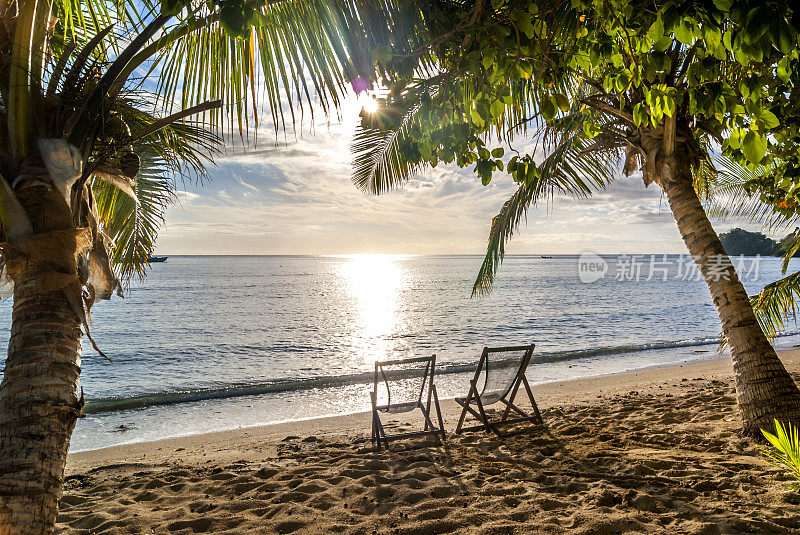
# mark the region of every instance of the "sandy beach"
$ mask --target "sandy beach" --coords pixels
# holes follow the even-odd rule
[[[369,414],[340,416],[115,447],[70,455],[57,532],[66,534],[187,533],[344,533],[351,534],[686,533],[696,534],[795,533],[800,529],[800,495],[787,489],[778,472],[764,462],[755,444],[736,435],[740,426],[728,358],[535,386],[534,392],[548,429],[528,429],[504,440],[483,432],[448,435],[446,447],[423,441],[397,442],[392,451],[372,451]],[[451,399],[442,403],[447,430],[454,430],[460,408]],[[796,378],[800,368],[800,351],[785,351],[780,357]],[[394,419],[393,427],[419,425],[417,413],[407,419]]]

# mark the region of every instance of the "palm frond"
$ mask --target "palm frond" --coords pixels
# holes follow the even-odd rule
[[[788,269],[789,262],[800,250],[800,229],[795,228],[794,232],[780,242],[780,249],[783,254],[782,265],[782,274],[785,274]]]
[[[415,116],[420,107],[416,106],[402,116],[396,127],[390,129],[366,127],[361,125],[357,127],[351,147],[353,156],[352,169],[352,180],[359,189],[369,194],[378,195],[400,187],[414,174],[421,170],[421,164],[412,162],[403,155],[401,148],[408,140],[409,131],[415,120]]]
[[[94,192],[104,231],[114,243],[110,259],[123,283],[129,283],[133,277],[144,278],[149,264],[148,260],[153,251],[159,230],[164,222],[164,214],[167,208],[175,199],[174,189],[175,183],[168,175],[168,171],[152,162],[146,162],[137,180],[135,188],[137,202],[106,182],[94,182]]]
[[[102,79],[95,101],[106,95],[111,99],[122,90],[147,89],[159,96],[153,107],[167,114],[205,102],[222,100],[224,109],[205,112],[199,120],[219,133],[237,131],[243,136],[258,123],[261,110],[268,110],[275,132],[293,125],[306,114],[313,116],[320,111],[333,116],[351,87],[370,85],[385,68],[374,66],[371,54],[376,47],[391,45],[393,53],[402,58],[426,40],[430,20],[442,20],[447,6],[420,4],[414,0],[379,2],[356,0],[257,0],[244,2],[242,8],[245,16],[239,29],[224,12],[233,9],[226,2],[186,2],[182,11],[174,16],[164,15],[161,3],[150,0],[54,0],[53,9],[59,20],[52,42],[52,64],[56,64],[69,43],[85,44],[105,28],[113,26],[112,34],[100,42],[92,57],[99,62]],[[419,62],[423,70],[433,64],[424,58]],[[89,106],[85,114],[94,115],[94,106]],[[441,16],[428,18],[433,10]]]
[[[196,180],[201,181],[207,177],[207,170],[220,145],[220,139],[205,129],[203,124],[191,121],[182,121],[167,125],[140,138],[133,145],[133,150],[141,159],[141,168],[134,186],[135,200],[118,188],[106,182],[94,181],[93,188],[98,215],[104,231],[113,243],[110,259],[121,280],[128,284],[133,277],[143,278],[149,265],[148,258],[153,252],[158,232],[164,222],[164,212],[175,200],[176,181]],[[117,107],[121,117],[136,132],[141,131],[158,122],[158,118],[143,111],[129,99],[124,105]]]
[[[161,37],[142,50],[129,69],[148,64],[141,81],[155,80],[162,105],[169,111],[177,107],[186,108],[207,100],[223,100],[225,112],[212,112],[202,119],[215,128],[242,133],[258,120],[258,110],[262,108],[269,110],[274,130],[278,131],[296,123],[298,111],[313,116],[319,107],[328,116],[338,109],[352,82],[360,77],[366,82],[372,79],[372,64],[370,53],[378,37],[388,40],[387,27],[395,24],[391,4],[339,0],[267,0],[255,3],[258,21],[256,25],[238,37],[228,33],[220,20],[220,12],[200,7],[193,16],[169,25]]]
[[[564,124],[558,145],[544,160],[539,166],[539,173],[534,179],[522,184],[509,200],[505,202],[497,216],[492,221],[486,254],[473,287],[473,296],[487,293],[492,286],[497,268],[502,262],[505,252],[505,244],[511,237],[525,217],[530,206],[535,206],[539,201],[552,199],[557,193],[577,197],[586,197],[603,188],[613,179],[617,171],[616,148],[601,150],[593,150],[581,135],[580,129],[576,127],[581,122],[574,113],[572,124]]]
[[[762,434],[772,447],[760,447],[762,453],[766,458],[766,462],[785,471],[791,480],[788,486],[794,490],[800,490],[800,429],[788,421],[785,426],[775,418],[774,422],[775,430],[775,435],[765,430],[761,430]]]
[[[798,306],[800,298],[800,271],[765,286],[758,295],[751,297],[751,303],[764,333],[771,339],[784,330],[787,322],[791,320],[796,322]]]
[[[791,225],[796,221],[796,217],[789,217],[774,210],[772,206],[761,201],[759,194],[750,190],[747,185],[757,182],[762,176],[771,172],[770,168],[760,166],[755,169],[739,164],[724,156],[720,156],[715,159],[717,171],[713,180],[707,182],[708,188],[705,195],[707,213],[710,217],[726,220],[735,219],[761,224],[768,229],[784,228]]]

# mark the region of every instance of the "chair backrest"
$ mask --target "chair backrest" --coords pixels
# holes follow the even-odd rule
[[[373,394],[376,401],[376,409],[383,412],[392,413],[406,412],[417,408],[422,401],[424,396],[428,395],[433,385],[436,355],[428,357],[422,357],[376,362],[375,365]]]
[[[481,401],[482,405],[491,405],[506,397],[518,378],[525,373],[534,350],[535,344],[523,346],[515,346],[491,348],[485,347],[479,361],[474,380],[479,387]],[[484,383],[480,386],[481,379]]]

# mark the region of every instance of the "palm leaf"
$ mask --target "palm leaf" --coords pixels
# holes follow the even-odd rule
[[[762,433],[772,447],[761,446],[760,448],[768,463],[787,472],[792,481],[789,485],[790,489],[800,490],[800,429],[788,421],[785,427],[779,420],[774,420],[775,434],[762,429]]]
[[[162,104],[170,113],[175,107],[186,108],[208,100],[223,100],[225,113],[212,112],[203,118],[211,127],[242,133],[256,123],[259,108],[269,109],[273,128],[277,131],[297,121],[297,111],[314,115],[318,107],[327,115],[339,107],[351,81],[358,76],[368,77],[370,40],[359,15],[371,2],[349,2],[345,0],[268,0],[255,3],[258,13],[258,24],[243,38],[228,35],[219,20],[219,13],[201,8],[193,16],[169,25],[163,36],[141,51],[129,69],[149,63],[141,81],[154,80]]]
[[[758,295],[751,297],[751,303],[764,332],[771,340],[780,332],[785,330],[786,322],[792,320],[796,322],[798,306],[800,297],[800,272],[796,272],[770,284],[766,285]]]
[[[148,258],[153,252],[158,232],[164,222],[164,214],[169,205],[175,201],[175,188],[178,180],[185,181],[190,180],[203,181],[207,176],[207,167],[218,150],[220,140],[197,122],[185,121],[167,125],[142,137],[134,143],[133,150],[141,159],[141,168],[134,187],[135,200],[118,188],[106,182],[94,181],[93,188],[99,217],[104,231],[114,243],[110,259],[121,280],[129,283],[133,277],[143,278],[149,265]],[[129,99],[119,110],[126,123],[135,131],[140,131],[157,122],[158,118],[144,112]]]
[[[759,166],[755,170],[735,162],[728,158],[720,156],[715,159],[715,163],[718,168],[712,180],[706,182],[707,188],[705,196],[707,213],[711,217],[725,220],[736,219],[762,224],[765,228],[772,229],[785,227],[794,223],[796,219],[774,211],[773,207],[761,201],[759,194],[748,189],[747,184],[758,182],[765,175],[771,173],[771,168]]]
[[[540,173],[535,179],[520,186],[510,199],[505,202],[497,216],[492,219],[486,255],[473,286],[473,296],[488,293],[493,283],[496,271],[502,262],[505,252],[505,244],[512,236],[524,219],[530,206],[534,206],[542,200],[549,200],[559,193],[579,197],[586,197],[603,188],[614,178],[617,165],[614,155],[616,148],[609,151],[587,152],[587,144],[579,132],[569,129],[555,149],[547,156],[539,167]]]
[[[410,128],[415,122],[415,115],[421,107],[415,106],[412,110],[403,115],[396,128],[392,129],[373,128],[361,126],[357,127],[351,149],[353,156],[352,180],[359,189],[370,194],[378,195],[400,187],[414,174],[421,170],[421,165],[410,161],[402,155],[401,146],[407,141]]]
[[[165,209],[175,200],[174,183],[169,177],[165,178],[166,170],[150,162],[136,180],[135,192],[138,203],[114,187],[104,182],[95,182],[94,192],[104,230],[114,243],[110,258],[121,280],[128,283],[133,277],[144,278],[149,263],[148,258],[153,252],[159,229],[163,225]]]

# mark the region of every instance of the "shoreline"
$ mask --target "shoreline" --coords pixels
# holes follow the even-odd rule
[[[91,469],[92,464],[134,456],[143,459],[159,458],[153,453],[171,449],[181,448],[181,452],[191,451],[197,443],[221,444],[256,438],[268,441],[275,441],[287,435],[337,435],[346,430],[350,433],[363,434],[370,432],[370,414],[367,410],[347,413],[305,418],[196,434],[190,434],[150,441],[137,442],[70,453],[68,457],[67,474],[73,470]],[[589,400],[600,396],[626,393],[644,382],[651,391],[660,382],[668,382],[699,374],[707,379],[731,378],[730,357],[718,354],[711,358],[693,362],[660,364],[622,372],[613,372],[587,377],[536,384],[532,386],[537,403],[541,409],[553,407],[561,403]],[[454,427],[461,409],[452,398],[441,399],[442,409],[446,431]],[[777,351],[783,361],[795,362],[800,370],[800,350]],[[572,392],[564,398],[564,389]]]
[[[275,379],[252,383],[244,383],[194,389],[188,388],[170,392],[157,392],[121,397],[103,397],[87,400],[83,414],[91,415],[187,403],[231,399],[248,396],[266,395],[311,390],[319,388],[333,388],[372,383],[372,370],[350,372],[339,375]],[[564,351],[538,351],[529,369],[533,371],[538,365],[566,364],[589,358],[605,358],[659,351],[680,350],[707,347],[715,349],[694,349],[693,354],[715,353],[719,338],[711,337],[691,340],[665,341]],[[473,373],[476,362],[438,363],[437,374],[442,381],[451,376]],[[780,334],[780,338],[800,335],[800,330]],[[645,367],[671,365],[675,363],[650,365]],[[625,372],[611,371],[600,375]],[[696,360],[706,360],[699,356]]]
[[[193,399],[202,390],[182,392],[176,395],[186,398],[185,402],[172,402],[114,411],[86,411],[86,418],[79,421],[72,439],[71,453],[81,453],[110,447],[283,423],[305,421],[323,417],[354,414],[368,410],[372,373],[360,373],[358,382],[349,381],[353,376],[345,375],[341,378],[325,378],[322,385],[311,388],[302,380],[283,381],[289,384],[300,384],[296,390],[281,388],[279,392],[273,392],[271,383],[263,383],[270,387],[266,392],[258,385],[246,385],[246,395],[242,395],[239,388],[221,388],[223,396],[203,396]],[[682,341],[607,348],[598,356],[596,350],[570,352],[571,358],[540,358],[529,366],[527,376],[531,385],[540,385],[620,373],[643,371],[654,367],[679,365],[728,357],[717,352],[717,343]],[[437,366],[437,383],[440,399],[450,399],[464,394],[474,369],[475,361],[468,365],[459,363]],[[793,332],[781,340],[783,348],[800,340]],[[634,348],[623,352],[624,347]],[[87,407],[96,402],[88,401]]]

